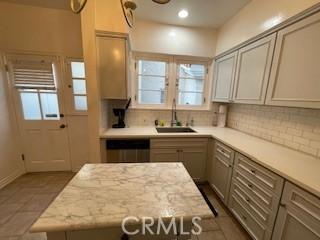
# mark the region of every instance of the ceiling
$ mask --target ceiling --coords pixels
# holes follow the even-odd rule
[[[147,20],[168,24],[196,27],[202,27],[217,28],[219,27],[234,15],[251,0],[172,0],[167,4],[159,4],[155,3],[151,0],[134,0],[138,6],[135,12],[137,18]],[[3,1],[21,4],[31,5],[59,9],[70,9],[69,0],[0,0]],[[181,9],[185,9],[189,11],[189,16],[184,19],[180,19],[177,14]]]
[[[44,7],[50,8],[63,9],[70,9],[69,0],[0,0],[0,2],[2,1],[14,3],[28,5]]]
[[[202,27],[217,28],[219,27],[234,15],[251,0],[172,0],[167,4],[159,4],[155,3],[151,0],[134,0],[137,5],[137,9],[135,10],[136,16],[139,19],[154,21],[162,23],[187,26],[194,27]],[[185,9],[189,11],[189,16],[184,19],[180,19],[177,14],[181,9]]]

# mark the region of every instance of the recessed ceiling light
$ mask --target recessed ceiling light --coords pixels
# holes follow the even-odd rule
[[[187,10],[183,9],[184,10],[180,10],[178,14],[178,15],[180,18],[184,18],[188,17],[189,14]]]

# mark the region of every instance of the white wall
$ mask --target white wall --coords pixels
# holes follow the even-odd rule
[[[158,53],[178,55],[184,55],[204,57],[214,57],[216,45],[216,31],[212,29],[193,28],[169,25],[147,21],[137,20],[134,26],[130,31],[130,41],[132,50],[136,51]]]
[[[20,154],[20,147],[18,139],[18,131],[16,123],[9,98],[8,94],[4,68],[1,59],[0,60],[0,137],[0,188],[1,188],[8,183],[24,172],[24,166]]]
[[[15,4],[4,2],[0,2],[0,49],[11,50],[36,51],[58,53],[74,57],[82,57],[82,44],[81,33],[80,16],[72,13],[71,11],[36,7],[32,6]]]
[[[319,2],[319,0],[253,0],[220,28],[218,32],[217,47],[216,51],[217,55],[249,39],[271,28],[275,25],[282,22],[287,19]]]

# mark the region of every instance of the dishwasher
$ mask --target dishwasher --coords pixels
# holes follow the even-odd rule
[[[106,140],[106,163],[131,163],[150,162],[150,139],[129,139],[125,140],[121,139],[116,139],[112,140]]]

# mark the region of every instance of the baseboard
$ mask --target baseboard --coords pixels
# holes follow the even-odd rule
[[[13,181],[17,178],[21,176],[21,175],[25,173],[24,169],[23,168],[19,168],[21,169],[18,169],[6,177],[2,179],[0,179],[0,189],[4,187]]]

